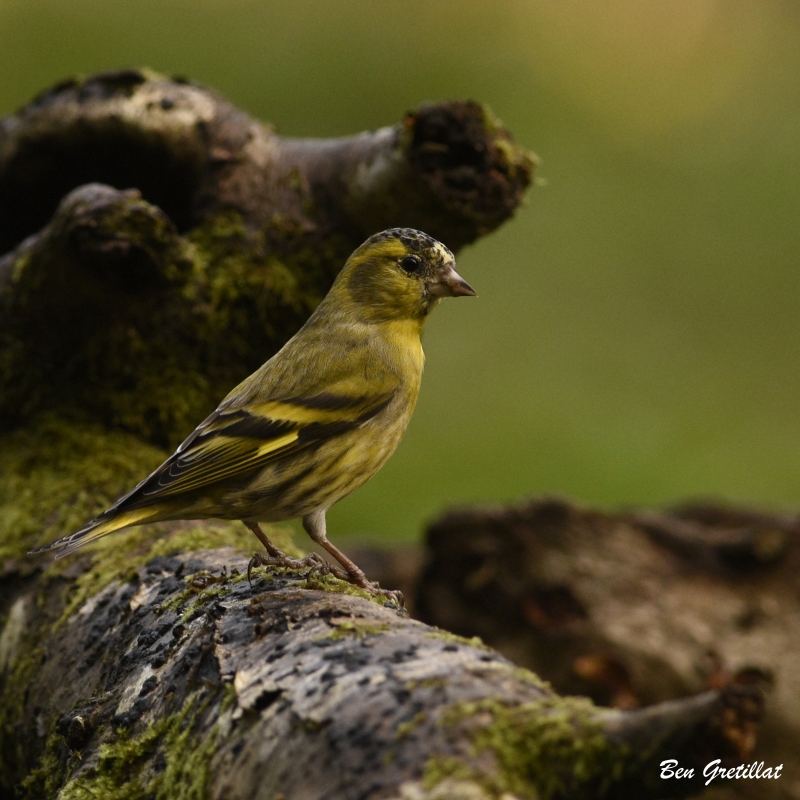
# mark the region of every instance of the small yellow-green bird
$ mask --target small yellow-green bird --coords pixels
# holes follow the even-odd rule
[[[75,532],[36,551],[56,549],[62,557],[93,540],[128,526],[168,520],[218,518],[243,521],[267,549],[267,556],[254,556],[255,563],[328,568],[314,552],[301,561],[289,558],[268,540],[258,524],[301,517],[306,532],[345,568],[333,573],[365,588],[377,590],[360,568],[326,538],[326,511],[374,475],[394,452],[406,429],[418,397],[424,361],[420,337],[425,318],[444,296],[475,296],[475,291],[455,272],[455,259],[448,248],[428,235],[412,229],[395,228],[373,235],[351,255],[325,298],[299,332],[271,359],[234,389],[161,466],[107,510]]]

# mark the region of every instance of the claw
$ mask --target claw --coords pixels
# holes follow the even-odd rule
[[[247,579],[249,584],[252,585],[252,581],[251,574],[254,567],[265,565],[269,563],[268,559],[259,553],[255,553],[248,562],[247,573]]]
[[[370,591],[381,596],[385,597],[401,608],[404,608],[405,602],[403,593],[399,590],[389,590],[383,589],[376,583],[370,587]]]

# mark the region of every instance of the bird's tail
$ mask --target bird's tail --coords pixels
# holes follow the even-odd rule
[[[160,516],[157,508],[149,507],[116,512],[113,508],[97,517],[73,533],[34,550],[30,551],[29,555],[52,550],[57,550],[56,559],[66,556],[83,546],[117,530],[130,526],[157,520]]]

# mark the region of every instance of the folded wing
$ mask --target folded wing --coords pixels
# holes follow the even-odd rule
[[[196,428],[169,458],[149,476],[102,514],[77,531],[44,547],[39,550],[58,549],[61,557],[102,536],[128,526],[167,518],[170,509],[180,508],[189,495],[203,494],[230,481],[246,480],[270,463],[324,443],[367,422],[390,404],[397,389],[378,394],[357,396],[333,391],[251,403],[243,407],[221,406]]]

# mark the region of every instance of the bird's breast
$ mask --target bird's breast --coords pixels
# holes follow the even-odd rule
[[[402,382],[417,383],[417,390],[424,366],[425,358],[420,338],[421,328],[419,320],[398,320],[386,323],[381,337],[383,345],[382,349]]]

